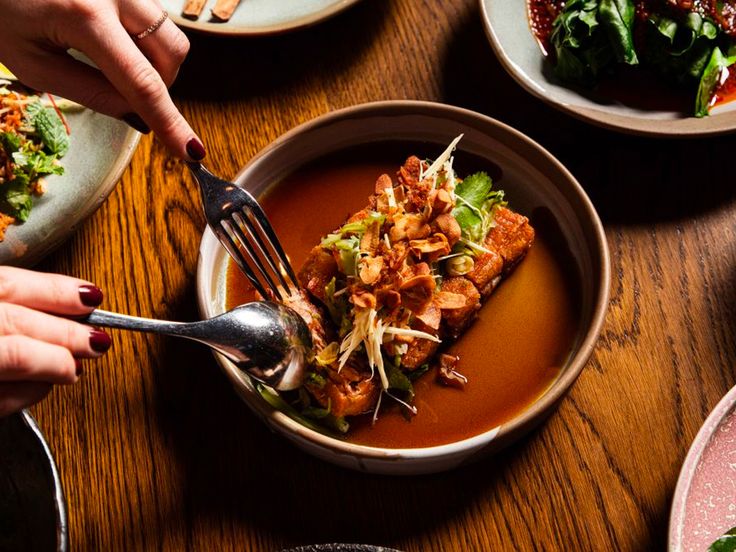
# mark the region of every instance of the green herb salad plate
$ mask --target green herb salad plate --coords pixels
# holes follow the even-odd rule
[[[658,79],[641,80],[630,72],[619,73],[605,86],[579,86],[564,82],[556,75],[552,64],[545,56],[530,27],[528,12],[528,0],[479,0],[482,20],[493,50],[506,71],[528,92],[555,107],[581,120],[613,130],[640,135],[678,137],[708,136],[727,133],[736,129],[736,102],[725,103],[712,108],[708,117],[694,118],[695,95],[682,109],[675,106],[673,98],[660,98],[667,89]],[[629,79],[635,81],[636,88],[629,86]]]
[[[242,0],[237,7],[228,21],[220,21],[212,15],[211,10],[216,4],[217,0],[207,0],[198,18],[186,17],[182,13],[186,0],[162,0],[161,5],[168,12],[169,16],[178,26],[210,34],[216,34],[240,36],[277,34],[310,26],[336,15],[360,0]]]
[[[45,194],[33,199],[33,206],[26,222],[8,226],[4,241],[0,242],[0,263],[26,267],[34,265],[71,235],[83,221],[95,211],[112,191],[129,163],[141,135],[122,122],[83,108],[63,113],[70,130],[68,150],[60,161],[64,174],[45,176]]]

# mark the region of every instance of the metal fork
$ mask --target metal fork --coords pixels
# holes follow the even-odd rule
[[[282,301],[299,290],[300,286],[294,272],[277,236],[260,205],[250,193],[234,184],[216,177],[199,162],[187,162],[188,166],[200,188],[207,223],[222,244],[263,298],[267,299],[272,297]]]

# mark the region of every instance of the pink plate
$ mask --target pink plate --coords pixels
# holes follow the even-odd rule
[[[680,473],[672,505],[669,529],[669,552],[705,551],[717,539],[736,525],[736,386],[727,393],[710,414],[698,433],[688,453]]]

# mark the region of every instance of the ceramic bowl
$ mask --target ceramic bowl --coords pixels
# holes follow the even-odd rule
[[[573,88],[556,79],[530,29],[527,16],[527,0],[479,0],[483,22],[489,39],[497,57],[510,75],[530,93],[553,106],[585,121],[614,130],[642,135],[678,137],[715,135],[729,132],[736,129],[736,101],[715,108],[709,117],[701,118],[690,117],[678,112],[634,108],[604,97]]]
[[[452,444],[424,448],[388,449],[352,444],[309,429],[268,405],[254,390],[249,380],[221,356],[218,360],[248,406],[272,428],[307,452],[330,462],[353,469],[385,474],[417,474],[446,470],[497,450],[525,434],[549,414],[578,376],[592,351],[603,321],[608,302],[610,272],[608,251],[602,225],[588,197],[570,173],[543,148],[519,132],[497,121],[474,112],[441,104],[407,101],[392,101],[366,104],[330,113],[298,127],[278,139],[249,162],[236,178],[237,183],[245,186],[257,197],[269,186],[310,161],[346,147],[389,141],[425,142],[437,144],[440,152],[452,137],[465,133],[460,149],[492,162],[503,170],[503,186],[520,212],[529,212],[538,207],[545,207],[553,213],[570,250],[581,280],[581,308],[580,329],[572,352],[557,378],[543,395],[521,414],[492,430]],[[207,229],[201,243],[197,279],[198,300],[202,316],[210,317],[224,311],[226,254],[213,234]]]

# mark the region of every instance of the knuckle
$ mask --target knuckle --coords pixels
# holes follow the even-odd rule
[[[16,287],[16,281],[13,275],[14,269],[4,266],[0,266],[0,301],[5,301],[12,297],[13,297]]]
[[[151,65],[145,64],[141,64],[141,66],[133,70],[132,75],[132,80],[135,84],[135,90],[141,101],[155,105],[159,103],[166,94],[166,88],[159,74]]]
[[[187,37],[182,32],[178,31],[174,36],[170,44],[171,57],[175,62],[178,67],[181,64],[187,56],[190,49],[190,43]]]
[[[66,4],[67,12],[70,16],[74,17],[77,21],[81,20],[87,22],[94,20],[99,15],[99,8],[93,0],[67,0]]]
[[[76,363],[74,358],[70,351],[66,350],[60,352],[59,366],[60,374],[60,383],[73,383],[77,380],[76,369]]]
[[[32,363],[28,362],[29,347],[26,339],[20,336],[8,336],[3,338],[2,344],[0,361],[5,369],[21,377],[29,374],[33,372]]]
[[[17,321],[18,313],[16,309],[13,305],[5,303],[0,303],[0,335],[8,335],[17,333]]]
[[[84,350],[89,349],[89,338],[86,337],[86,332],[77,324],[72,322],[65,324],[64,337],[64,346],[68,349],[82,349]]]

